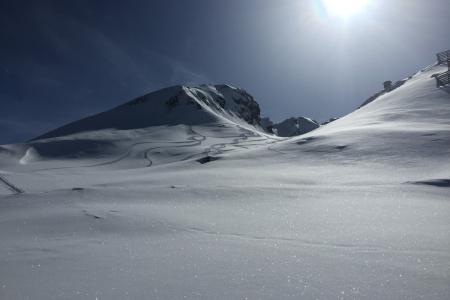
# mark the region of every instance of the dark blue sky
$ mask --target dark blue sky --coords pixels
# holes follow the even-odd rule
[[[156,89],[177,84],[210,83],[227,83],[244,88],[255,97],[260,104],[264,115],[280,120],[290,116],[309,116],[320,121],[348,113],[379,89],[384,80],[396,80],[406,77],[434,61],[436,52],[450,48],[450,0],[371,0],[371,5],[362,13],[346,21],[327,17],[320,9],[319,0],[208,0],[52,1],[0,1],[0,144],[23,141],[68,122],[109,108]]]

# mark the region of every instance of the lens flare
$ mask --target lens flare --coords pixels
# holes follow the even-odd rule
[[[322,0],[325,8],[328,15],[343,18],[347,18],[352,16],[362,11],[366,7],[370,0]]]

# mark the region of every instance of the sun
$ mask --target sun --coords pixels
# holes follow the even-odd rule
[[[323,3],[328,15],[343,18],[348,18],[362,11],[368,4],[370,0],[322,0]]]

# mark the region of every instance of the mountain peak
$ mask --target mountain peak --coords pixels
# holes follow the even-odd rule
[[[206,124],[218,121],[235,123],[248,126],[259,126],[260,120],[260,111],[259,104],[245,90],[224,84],[216,85],[183,86],[178,85],[152,92],[104,112],[70,123],[40,136],[34,140],[74,134],[82,132],[106,129],[114,129],[123,130],[143,128],[152,126],[177,125],[181,124],[190,125]]]

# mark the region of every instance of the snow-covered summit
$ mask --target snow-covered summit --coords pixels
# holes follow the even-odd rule
[[[260,109],[258,104],[251,95],[242,89],[226,85],[202,85],[198,86],[175,86],[156,91],[145,95],[112,109],[65,125],[35,138],[40,139],[69,135],[82,132],[106,129],[114,129],[125,130],[167,125],[195,125],[227,121],[244,125],[259,126],[260,118]]]
[[[273,131],[275,133],[279,136],[284,137],[289,137],[301,135],[309,132],[315,129],[319,128],[320,125],[315,121],[309,118],[303,117],[291,117],[279,123],[272,125]]]

